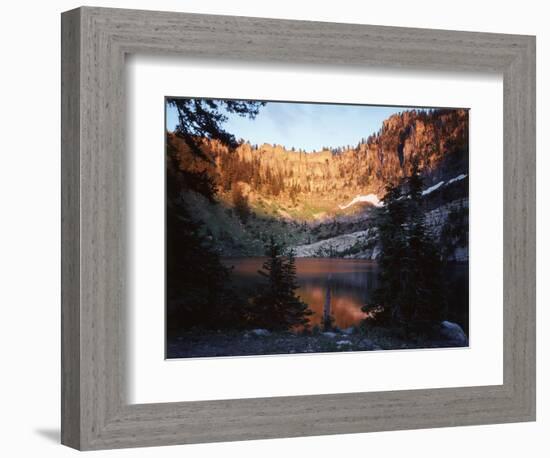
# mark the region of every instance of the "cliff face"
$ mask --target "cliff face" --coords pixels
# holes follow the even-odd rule
[[[260,211],[305,221],[352,212],[362,205],[348,205],[355,197],[373,194],[371,198],[357,200],[365,205],[383,196],[386,184],[395,182],[409,173],[414,157],[418,161],[428,186],[468,171],[468,110],[443,110],[428,111],[406,111],[388,118],[377,133],[371,135],[354,146],[345,146],[308,153],[271,144],[253,145],[244,142],[232,153],[216,141],[202,140],[203,148],[211,158],[210,162],[194,158],[183,141],[172,134],[167,134],[168,147],[175,149],[181,169],[206,170],[215,180],[221,200],[229,201],[229,192],[236,185],[241,186],[252,207]]]
[[[417,160],[424,179],[423,201],[427,227],[439,241],[447,259],[463,261],[467,259],[468,207],[468,110],[437,110],[429,112],[408,111],[392,116],[385,121],[378,132],[369,136],[354,146],[346,146],[308,153],[275,145],[254,145],[244,142],[233,152],[218,142],[206,139],[200,139],[206,158],[199,158],[191,153],[185,142],[171,133],[167,134],[167,166],[190,172],[186,189],[182,194],[191,215],[204,227],[205,233],[224,256],[263,255],[265,243],[273,236],[287,246],[294,247],[298,256],[345,257],[377,259],[379,251],[376,227],[377,212],[387,184],[397,182],[403,176],[409,175],[413,160]],[[207,199],[205,189],[215,189],[214,196]]]
[[[351,227],[358,228],[366,228],[358,231],[350,231],[319,240],[313,243],[293,246],[297,257],[328,257],[378,260],[381,252],[381,247],[376,226],[368,215],[362,215],[364,219]],[[449,261],[464,262],[468,260],[468,245],[467,241],[468,225],[468,198],[454,199],[425,212],[425,223],[427,231],[439,242],[443,256]]]

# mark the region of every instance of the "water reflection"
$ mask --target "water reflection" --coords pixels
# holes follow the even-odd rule
[[[320,324],[322,320],[327,288],[330,287],[330,297],[331,311],[335,325],[341,328],[345,328],[359,323],[365,316],[361,309],[364,304],[368,302],[377,282],[377,262],[366,260],[308,258],[296,258],[297,279],[300,286],[298,293],[304,302],[306,302],[314,313],[310,318],[311,325]],[[233,266],[233,279],[240,288],[252,289],[261,284],[262,280],[257,273],[266,258],[225,259],[225,264]]]
[[[298,293],[314,312],[310,319],[312,326],[322,322],[324,304],[326,299],[327,288],[330,284],[331,292],[330,296],[331,310],[335,325],[342,329],[359,323],[364,317],[361,307],[370,301],[372,293],[377,286],[378,267],[376,261],[364,260],[316,258],[296,258],[297,279],[300,286]],[[464,264],[454,264],[445,267],[445,276],[447,284],[446,293],[445,319],[458,323],[467,334],[469,330],[469,319],[468,266]],[[230,258],[223,260],[226,264],[233,267],[233,278],[237,287],[251,296],[264,280],[257,273],[266,259],[261,257],[251,258]]]

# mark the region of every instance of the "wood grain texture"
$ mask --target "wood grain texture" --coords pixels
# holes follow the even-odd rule
[[[62,284],[62,306],[61,347],[62,366],[61,383],[62,416],[61,431],[62,443],[79,448],[80,412],[81,407],[80,398],[80,284],[79,278],[80,260],[79,243],[80,237],[79,188],[80,176],[79,152],[80,148],[80,16],[79,11],[70,11],[63,16],[61,35],[61,91],[62,95],[61,106],[62,120],[61,143],[62,167],[61,171],[62,187],[61,202],[62,220],[61,224],[62,238],[61,248],[62,264],[61,278]]]
[[[63,443],[78,449],[97,449],[362,432],[534,420],[535,412],[535,37],[524,36],[190,14],[93,8],[86,7],[62,14],[62,86],[63,240],[62,311]],[[186,57],[264,62],[273,64],[395,67],[452,71],[500,72],[504,78],[504,385],[494,386],[177,403],[130,405],[126,399],[125,341],[127,301],[125,97],[124,58],[128,53],[171,54]]]

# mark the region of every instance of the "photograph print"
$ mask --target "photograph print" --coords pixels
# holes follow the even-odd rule
[[[469,347],[469,110],[465,108],[388,106],[176,97],[165,97],[165,293],[166,355],[168,359],[464,347]]]

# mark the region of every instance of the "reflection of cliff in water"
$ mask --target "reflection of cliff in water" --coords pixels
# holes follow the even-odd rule
[[[352,261],[352,265],[347,267],[345,271],[342,270],[323,275],[324,272],[312,273],[297,276],[300,286],[298,292],[303,299],[315,313],[310,319],[312,325],[321,324],[327,297],[327,291],[330,286],[330,310],[334,325],[340,328],[344,328],[358,324],[366,316],[361,310],[362,306],[368,302],[372,293],[376,286],[377,276],[376,269],[363,269],[370,266],[357,265],[357,261]],[[332,259],[330,263],[324,263],[326,267],[336,267],[334,263],[349,262],[348,260],[338,260]],[[360,261],[360,263],[368,263],[372,265],[372,261]]]
[[[307,303],[314,313],[310,318],[310,323],[314,325],[322,323],[324,305],[326,300],[327,287],[330,281],[330,295],[331,313],[334,320],[334,325],[340,328],[344,328],[358,324],[364,317],[361,307],[370,301],[373,292],[377,286],[378,268],[376,261],[353,259],[321,258],[296,258],[297,279],[299,286],[298,293],[303,301]],[[448,318],[461,324],[467,333],[468,323],[468,281],[466,265],[454,265],[449,270],[449,283],[448,298],[450,314]],[[265,259],[257,257],[224,259],[225,264],[233,266],[233,276],[236,287],[251,290],[262,283],[262,279],[257,273]]]
[[[321,324],[323,316],[323,308],[326,300],[327,284],[330,275],[331,296],[330,294],[331,312],[335,326],[343,328],[358,324],[364,317],[361,307],[366,303],[375,286],[377,271],[376,263],[369,260],[325,259],[320,258],[296,258],[297,281],[300,286],[297,292],[303,301],[307,303],[314,314],[309,318],[312,325]],[[234,266],[233,275],[235,282],[239,287],[250,288],[259,285],[262,280],[257,273],[265,258],[226,259],[226,264]]]

